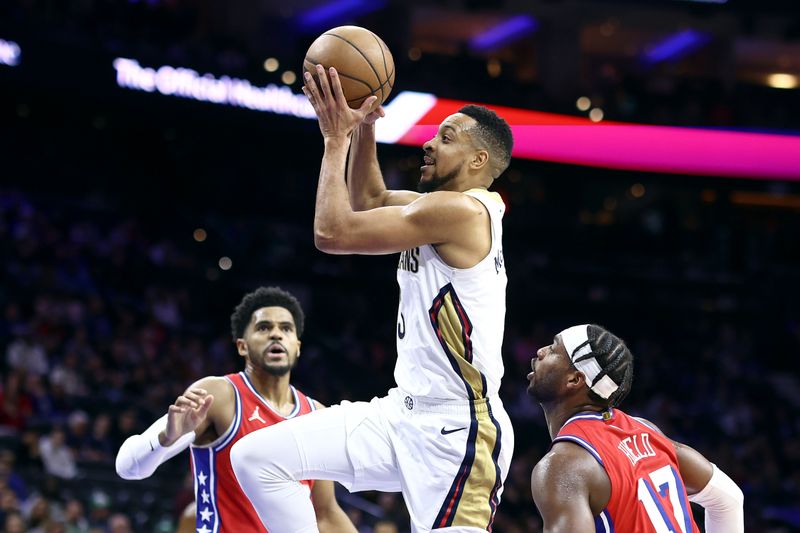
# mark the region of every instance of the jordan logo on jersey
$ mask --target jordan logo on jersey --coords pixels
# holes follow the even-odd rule
[[[248,420],[248,421],[252,421],[256,420],[261,421],[261,422],[266,424],[266,420],[265,420],[260,416],[259,411],[259,406],[256,406],[252,414]]]

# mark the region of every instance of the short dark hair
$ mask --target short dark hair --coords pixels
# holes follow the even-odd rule
[[[474,136],[479,143],[484,145],[489,150],[492,167],[492,177],[496,179],[509,166],[513,147],[513,135],[510,127],[506,121],[492,110],[482,106],[470,104],[463,107],[457,111],[472,118],[477,122],[475,127],[470,129],[470,133]]]
[[[289,311],[294,320],[298,339],[302,337],[304,326],[304,313],[300,304],[296,297],[278,287],[260,287],[254,291],[246,294],[237,306],[231,316],[231,331],[234,342],[238,339],[244,337],[244,333],[252,318],[252,314],[257,310],[264,307],[282,307]]]
[[[601,366],[601,371],[595,379],[597,381],[607,375],[618,385],[618,389],[607,399],[603,399],[590,388],[589,395],[593,401],[606,407],[614,407],[620,404],[630,391],[633,377],[633,355],[623,340],[599,325],[591,324],[587,329],[589,344],[592,350],[591,356],[596,358],[597,362]]]

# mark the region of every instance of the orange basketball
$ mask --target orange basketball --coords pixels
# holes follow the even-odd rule
[[[333,66],[337,70],[345,97],[350,107],[358,109],[367,97],[374,95],[379,96],[372,109],[386,101],[393,87],[395,79],[395,68],[392,54],[382,39],[372,32],[359,26],[341,26],[330,29],[318,37],[308,48],[303,64],[303,70],[310,72],[316,77],[316,65],[321,63],[326,69]]]

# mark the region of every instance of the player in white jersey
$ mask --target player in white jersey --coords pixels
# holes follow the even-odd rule
[[[315,243],[320,250],[335,254],[383,254],[401,252],[397,277],[401,290],[397,329],[398,357],[395,373],[397,387],[370,402],[347,402],[247,435],[231,451],[232,466],[244,491],[270,532],[316,532],[314,512],[297,479],[333,479],[352,490],[402,491],[410,514],[412,531],[490,532],[513,450],[513,430],[498,394],[503,368],[501,348],[504,327],[506,275],[502,252],[502,219],[505,207],[499,195],[486,190],[509,165],[513,141],[510,126],[493,112],[480,106],[466,106],[443,120],[435,136],[425,144],[419,192],[386,190],[377,160],[374,123],[384,110],[369,114],[374,96],[354,111],[345,102],[337,72],[317,67],[318,83],[307,74],[304,90],[317,114],[325,145],[315,210]]]

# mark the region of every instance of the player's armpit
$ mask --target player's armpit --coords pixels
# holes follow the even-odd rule
[[[556,443],[551,451],[541,459],[534,469],[531,476],[531,488],[533,498],[543,520],[545,533],[569,533],[594,531],[594,520],[591,505],[591,490],[596,483],[597,473],[594,468],[601,468],[589,454],[568,443]]]
[[[421,196],[404,207],[385,207],[366,211],[341,214],[337,223],[315,232],[315,243],[319,249],[328,253],[341,254],[357,253],[364,254],[385,254],[399,252],[427,244],[464,243],[467,247],[479,232],[474,230],[487,223],[488,214],[481,204],[463,193],[440,191]]]

